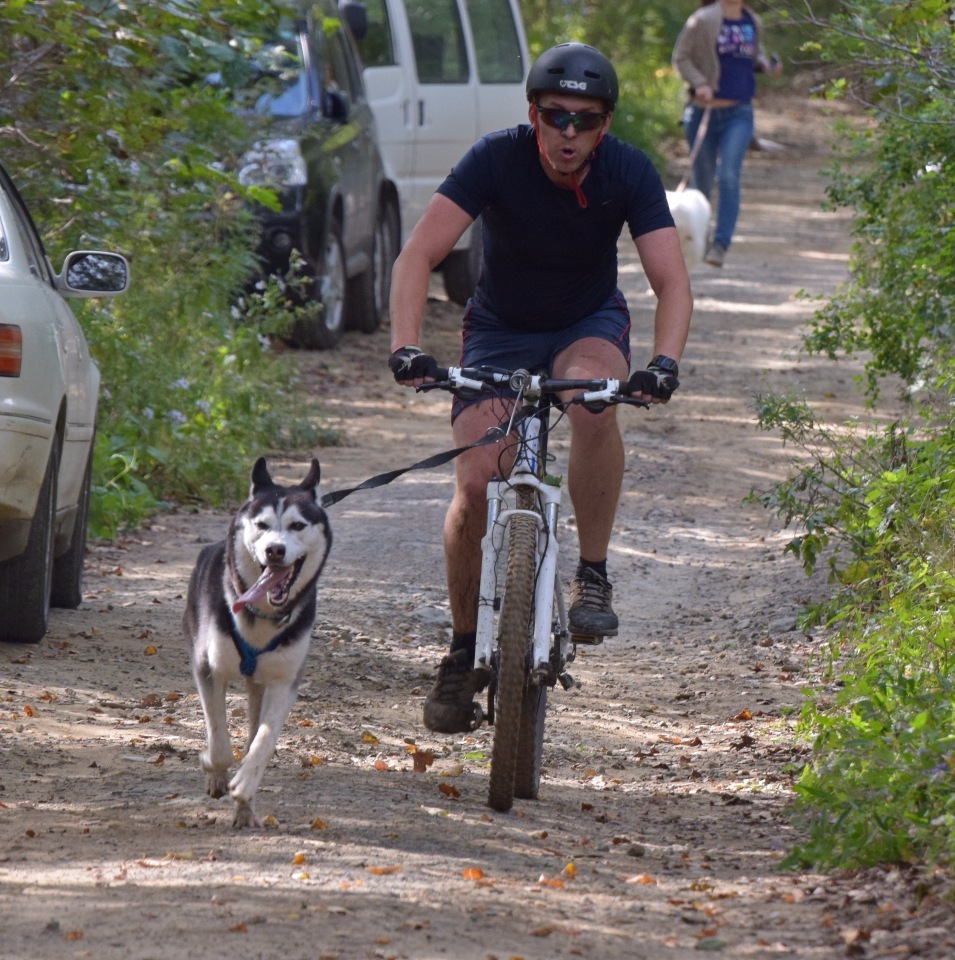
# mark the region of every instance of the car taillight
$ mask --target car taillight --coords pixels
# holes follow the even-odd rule
[[[0,376],[7,377],[19,377],[21,372],[22,354],[22,334],[19,326],[15,325],[0,324]]]

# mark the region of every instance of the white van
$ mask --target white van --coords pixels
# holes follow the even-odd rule
[[[402,241],[417,222],[434,191],[460,157],[483,134],[528,121],[524,85],[530,62],[517,0],[364,0],[367,14],[367,31],[359,43],[367,96],[375,118],[386,175],[395,183],[399,197]],[[471,228],[442,266],[446,291],[453,302],[464,304],[477,283],[481,260],[481,230]]]

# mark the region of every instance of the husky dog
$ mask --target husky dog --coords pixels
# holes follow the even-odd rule
[[[306,476],[297,486],[285,487],[273,482],[263,457],[252,466],[250,497],[232,519],[226,540],[202,548],[190,580],[183,622],[184,635],[191,641],[192,669],[205,717],[207,745],[200,755],[200,764],[207,776],[206,792],[215,799],[229,792],[235,801],[233,827],[261,827],[254,810],[254,797],[275,749],[282,725],[293,705],[305,666],[316,609],[316,584],[331,545],[331,531],[318,494],[320,466],[314,459]],[[248,697],[249,730],[245,757],[230,781],[227,772],[233,759],[226,710],[227,684],[244,676]]]

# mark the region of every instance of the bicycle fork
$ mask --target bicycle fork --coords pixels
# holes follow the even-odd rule
[[[498,575],[499,560],[506,547],[510,521],[517,515],[531,516],[537,528],[537,557],[535,574],[534,613],[532,644],[529,651],[528,674],[531,683],[553,685],[558,679],[566,689],[574,682],[562,672],[569,640],[563,596],[558,579],[558,546],[556,531],[561,495],[560,486],[541,480],[533,474],[519,474],[506,481],[492,480],[488,486],[488,511],[486,532],[482,542],[482,564],[478,603],[475,666],[491,666],[496,639],[494,635],[495,614],[500,610],[502,578]],[[533,487],[542,511],[521,509],[508,503],[514,500],[516,486]]]

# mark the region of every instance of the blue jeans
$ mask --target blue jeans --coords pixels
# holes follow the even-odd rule
[[[712,241],[727,249],[730,245],[737,221],[740,203],[740,175],[745,154],[753,136],[754,124],[752,104],[747,102],[728,107],[713,108],[704,140],[693,164],[690,186],[700,190],[709,200],[715,178],[718,189],[716,221]],[[683,116],[684,132],[691,151],[705,110],[691,103],[686,106]]]

